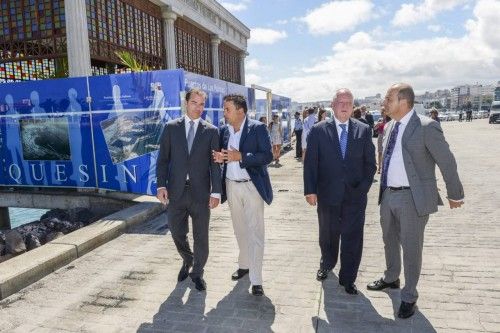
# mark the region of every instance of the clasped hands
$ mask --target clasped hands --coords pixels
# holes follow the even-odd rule
[[[242,160],[242,156],[240,152],[232,147],[231,148],[230,150],[226,149],[222,149],[220,152],[213,150],[212,149],[212,154],[214,161],[214,162],[219,163],[234,162],[238,162]]]

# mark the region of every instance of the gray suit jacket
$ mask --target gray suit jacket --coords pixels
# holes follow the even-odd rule
[[[174,201],[180,199],[185,189],[185,185],[187,176],[189,174],[190,185],[192,189],[192,200],[198,202],[208,202],[211,193],[221,193],[221,170],[219,165],[213,161],[212,154],[212,150],[219,150],[219,137],[217,128],[205,121],[201,119],[197,129],[190,154],[188,152],[187,140],[186,135],[184,117],[168,122],[161,137],[159,154],[156,168],[157,184],[158,187],[166,187],[169,194],[169,200]]]
[[[464,198],[464,190],[458,175],[456,161],[446,141],[439,123],[427,117],[414,113],[406,127],[402,139],[402,151],[405,169],[407,174],[412,195],[418,215],[422,216],[437,212],[438,206],[444,204],[438,192],[435,167],[437,165],[441,172],[446,186],[448,199],[459,200]],[[384,157],[390,134],[394,126],[395,122],[394,120],[388,123],[384,131],[383,148]],[[379,194],[379,205],[381,201],[382,193]]]

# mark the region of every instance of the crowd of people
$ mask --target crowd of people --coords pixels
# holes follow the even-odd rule
[[[418,296],[417,287],[421,268],[425,226],[429,218],[443,203],[436,182],[435,170],[438,165],[446,185],[446,196],[450,208],[460,208],[464,202],[464,191],[458,175],[456,162],[438,122],[416,113],[413,107],[415,98],[412,86],[402,83],[390,86],[383,103],[382,120],[376,124],[365,107],[353,108],[354,98],[350,89],[339,89],[335,94],[332,103],[333,115],[329,119],[325,110],[310,108],[295,114],[296,157],[303,159],[303,180],[305,201],[312,206],[316,206],[319,226],[319,245],[321,253],[316,279],[323,282],[339,261],[340,267],[338,281],[348,295],[358,295],[356,280],[363,250],[363,234],[368,196],[376,172],[381,173],[379,186],[380,223],[383,235],[386,269],[382,277],[367,285],[367,289],[378,291],[388,288],[400,288],[401,269],[404,269],[405,284],[401,291],[401,301],[397,317],[409,319],[415,312]],[[224,116],[227,123],[219,130],[201,118],[207,93],[199,89],[193,89],[186,94],[187,115],[166,124],[161,140],[157,169],[158,199],[167,206],[168,222],[174,242],[183,261],[178,277],[179,283],[190,276],[197,290],[203,291],[207,288],[203,275],[209,252],[208,241],[210,210],[227,200],[238,247],[238,266],[230,279],[238,280],[249,274],[252,295],[264,296],[262,272],[265,237],[264,206],[272,203],[273,191],[267,167],[274,161],[278,162],[282,136],[279,118],[274,117],[269,125],[247,117],[247,103],[242,95],[228,95],[224,97]],[[188,240],[188,217],[191,217],[194,244],[192,251]],[[378,133],[378,164],[373,141],[373,130]]]

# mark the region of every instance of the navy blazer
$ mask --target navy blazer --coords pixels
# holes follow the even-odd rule
[[[314,125],[308,136],[304,165],[304,195],[316,194],[318,198],[318,203],[328,205],[339,205],[346,200],[356,201],[361,200],[366,200],[367,194],[372,184],[376,170],[375,149],[372,140],[371,130],[369,126],[353,119],[349,119],[348,138],[345,160],[342,158],[339,138],[335,121],[331,119]]]
[[[273,158],[271,142],[266,125],[260,122],[247,118],[242,130],[239,148],[243,159],[240,163],[240,167],[246,169],[252,181],[260,195],[267,204],[271,204],[273,197],[272,189],[269,174],[267,168],[268,164],[272,162]],[[227,124],[220,129],[220,145],[221,149],[227,149],[230,135]],[[227,164],[224,164],[222,182],[222,202],[225,202],[227,198],[226,193],[226,176]]]

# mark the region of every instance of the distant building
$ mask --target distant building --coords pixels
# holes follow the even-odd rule
[[[469,106],[474,110],[482,109],[489,105],[494,98],[495,91],[495,87],[492,85],[484,85],[476,84],[474,85],[465,85],[454,87],[451,91],[451,108],[455,110],[459,110],[465,108]]]
[[[495,88],[494,95],[494,100],[496,101],[500,101],[500,81],[497,82],[497,87]]]
[[[250,30],[215,0],[28,0],[1,0],[0,5],[0,82],[19,81],[36,79],[39,73],[48,76],[68,66],[70,76],[81,76],[117,73],[125,70],[114,52],[129,51],[142,63],[153,69],[167,69],[182,68],[188,71],[240,84],[245,84],[244,60],[247,55],[247,41],[250,37]]]

